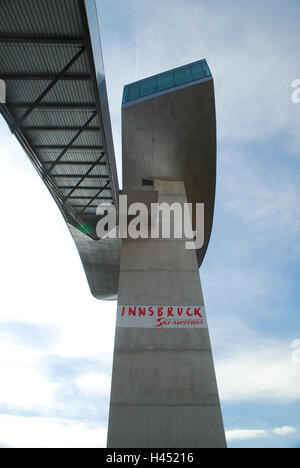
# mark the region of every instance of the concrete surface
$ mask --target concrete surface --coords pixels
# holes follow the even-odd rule
[[[199,448],[226,447],[224,431],[209,336],[207,328],[159,328],[117,328],[116,333],[108,439],[108,448],[124,448],[128,447],[141,448]],[[119,305],[204,305],[195,250],[189,251],[185,249],[184,240],[159,240],[123,240],[119,290]],[[175,183],[156,181],[154,188],[159,194],[159,201],[170,192],[169,196],[173,201],[184,200],[184,184],[180,182]]]
[[[113,300],[117,300],[118,295],[121,253],[121,240],[117,239],[111,239],[107,238],[97,241],[90,238],[72,226],[68,224],[68,226],[77,248],[84,268],[89,286],[92,294],[95,298],[109,301]]]

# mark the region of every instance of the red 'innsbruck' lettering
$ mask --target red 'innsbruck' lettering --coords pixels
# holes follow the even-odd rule
[[[206,314],[204,306],[150,306],[120,305],[118,308],[117,327],[140,328],[162,328],[166,327],[177,328],[207,328]]]

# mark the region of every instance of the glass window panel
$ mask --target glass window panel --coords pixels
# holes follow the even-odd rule
[[[211,77],[211,73],[206,61],[200,61],[182,68],[165,73],[162,74],[131,85],[127,85],[124,90],[123,103],[125,104],[131,101],[166,90],[171,89],[176,86],[178,86],[198,80],[207,77]]]
[[[200,63],[192,66],[192,72],[193,80],[197,80],[205,77],[206,76],[202,67]]]
[[[162,91],[168,89],[169,89],[175,86],[173,73],[169,73],[161,76],[157,78],[157,89],[158,91]]]
[[[190,82],[193,80],[191,71],[189,68],[185,68],[174,72],[175,76],[175,86],[176,86]]]
[[[138,85],[133,85],[128,88],[128,101],[134,100],[139,98],[140,96],[140,86]]]
[[[144,81],[140,86],[140,97],[141,97],[156,93],[157,89],[156,83],[156,79],[152,79],[150,80]]]
[[[211,74],[208,66],[206,62],[202,62],[202,64],[201,64],[205,74],[205,76],[211,76]]]
[[[128,87],[125,87],[124,91],[123,102],[123,103],[127,103],[128,101]]]

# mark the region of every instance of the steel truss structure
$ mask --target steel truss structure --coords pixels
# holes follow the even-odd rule
[[[118,184],[108,106],[107,96],[96,8],[94,0],[28,0],[2,0],[0,19],[0,78],[5,80],[7,88],[7,103],[0,105],[0,111],[12,132],[21,144],[58,205],[67,223],[79,229],[96,240],[96,208],[99,203],[107,201],[117,205]]]

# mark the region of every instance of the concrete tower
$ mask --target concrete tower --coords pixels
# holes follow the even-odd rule
[[[225,438],[199,272],[209,241],[212,225],[215,190],[216,164],[216,134],[213,80],[205,60],[129,85],[125,87],[122,112],[123,126],[123,186],[129,200],[142,201],[151,199],[168,205],[201,202],[205,204],[205,227],[204,244],[200,250],[187,250],[185,238],[123,239],[118,298],[118,307],[108,440],[108,447],[160,447],[165,448],[202,447],[226,447]],[[196,221],[194,216],[192,223],[194,228]]]

